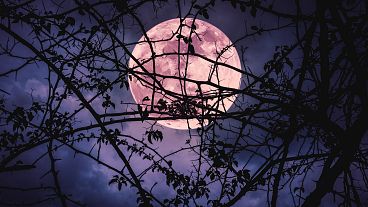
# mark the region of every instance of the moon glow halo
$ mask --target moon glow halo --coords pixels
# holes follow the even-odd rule
[[[149,116],[156,117],[164,117],[169,119],[157,121],[158,123],[169,128],[182,129],[197,128],[208,123],[205,119],[201,121],[196,118],[217,113],[216,111],[223,112],[229,109],[236,97],[228,89],[239,89],[242,74],[233,69],[217,63],[223,63],[239,69],[241,68],[239,56],[235,48],[229,38],[220,30],[214,26],[202,20],[185,19],[180,25],[180,18],[165,21],[158,24],[146,32],[151,45],[143,35],[131,54],[139,61],[139,65],[132,57],[129,61],[129,66],[134,72],[135,76],[130,75],[129,82],[131,92],[136,103],[145,107],[150,111],[152,102],[155,110],[163,113],[150,113]],[[169,117],[189,117],[191,118],[171,119]]]

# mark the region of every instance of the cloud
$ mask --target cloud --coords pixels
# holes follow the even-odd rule
[[[38,80],[33,78],[29,79],[28,79],[24,86],[25,92],[29,93],[30,94],[35,97],[37,97],[43,99],[47,97],[48,97],[49,91],[49,87],[45,84]]]

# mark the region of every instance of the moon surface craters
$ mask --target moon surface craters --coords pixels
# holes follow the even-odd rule
[[[232,44],[229,38],[220,30],[214,26],[204,21],[195,19],[195,31],[192,26],[193,19],[185,19],[182,24],[181,32],[178,30],[180,23],[179,19],[172,19],[163,22],[155,26],[146,33],[152,44],[154,52],[153,55],[149,44],[144,36],[138,42],[142,42],[136,45],[132,53],[139,61],[144,66],[143,70],[132,58],[129,62],[129,67],[136,71],[138,78],[133,77],[130,83],[130,87],[134,100],[139,104],[150,104],[150,102],[144,102],[143,99],[148,96],[151,99],[154,95],[154,104],[156,105],[160,99],[164,99],[169,104],[178,99],[177,97],[192,96],[199,100],[207,100],[207,105],[222,111],[229,109],[235,97],[219,100],[215,97],[208,98],[207,95],[212,96],[219,93],[219,89],[210,84],[210,82],[221,87],[238,89],[240,86],[241,73],[227,67],[221,66],[214,67],[215,62],[225,63],[239,69],[241,68],[239,57],[236,50],[233,46],[229,47]],[[190,128],[196,128],[200,126],[198,120],[194,119],[178,119],[176,120],[165,120],[159,121],[159,123],[170,128],[183,129],[188,129],[188,123]],[[153,76],[162,85],[162,89],[155,82],[155,93],[153,93]],[[188,54],[188,49],[190,43],[194,47],[195,55]],[[204,96],[199,98],[199,88]],[[152,114],[149,116],[162,116],[164,115]],[[212,62],[206,60],[200,56],[210,59]],[[195,109],[196,112],[202,112],[201,110]],[[177,38],[180,33],[183,37]],[[201,84],[197,84],[199,80]]]

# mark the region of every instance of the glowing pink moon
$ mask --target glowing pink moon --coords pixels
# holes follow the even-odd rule
[[[183,38],[177,38],[177,34],[173,34],[178,31],[180,19],[172,19],[163,22],[150,29],[147,34],[151,41],[166,40],[152,43],[155,54],[160,57],[155,57],[155,63],[156,77],[165,89],[182,95],[184,91],[184,81],[186,94],[190,96],[195,96],[199,92],[198,84],[191,82],[168,77],[164,78],[159,75],[179,77],[180,70],[180,77],[184,77],[187,58],[188,44],[185,43]],[[182,27],[181,35],[189,39],[191,30],[196,32],[191,34],[192,44],[194,47],[195,53],[215,61],[225,63],[240,69],[241,66],[239,57],[235,47],[227,47],[232,44],[229,38],[220,30],[207,22],[195,19],[195,30],[191,27],[193,19],[185,19],[183,24],[188,25]],[[150,74],[145,73],[131,57],[128,66],[138,73],[141,80],[131,76],[129,82],[131,91],[134,99],[137,104],[141,104],[150,105],[151,102],[143,99],[148,96],[151,100],[153,92],[152,87],[153,79],[151,78],[154,70],[151,50],[146,38],[142,36],[139,41],[140,43],[136,45],[132,53]],[[189,55],[188,60],[187,73],[186,78],[201,81],[208,81],[219,85],[225,87],[236,89],[240,88],[241,73],[227,67],[222,66],[218,66],[217,70],[213,70],[214,63],[197,56]],[[167,127],[178,129],[188,129],[188,122],[190,128],[196,128],[200,127],[199,122],[195,119],[182,119],[178,120],[162,120],[157,122]],[[206,103],[223,111],[229,109],[235,99],[234,95],[219,101],[216,97]],[[156,83],[156,88],[154,96],[154,105],[160,99],[164,99],[169,103],[175,99],[158,88]],[[203,83],[199,86],[203,94],[215,94],[220,91],[211,85]],[[180,45],[180,60],[178,60],[179,54],[161,55],[169,53],[177,53]],[[220,58],[218,54],[226,47],[229,48],[223,53]],[[150,116],[159,116],[156,114],[150,114]]]

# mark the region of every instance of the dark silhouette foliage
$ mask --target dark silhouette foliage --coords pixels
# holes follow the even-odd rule
[[[326,201],[331,206],[368,206],[367,147],[368,111],[368,2],[363,0],[325,1],[294,0],[286,5],[284,1],[230,0],[185,1],[188,13],[182,8],[184,1],[146,0],[127,1],[123,0],[94,1],[78,0],[69,1],[15,0],[0,0],[0,58],[13,64],[0,66],[0,82],[16,81],[18,77],[43,71],[42,80],[48,88],[37,98],[29,88],[31,101],[12,102],[10,97],[19,96],[1,84],[0,93],[0,178],[11,177],[15,172],[25,174],[39,168],[39,160],[48,160],[47,172],[39,177],[51,177],[50,186],[11,186],[0,184],[0,192],[45,190],[50,194],[37,200],[0,200],[0,205],[9,206],[40,205],[56,199],[61,206],[84,206],[62,188],[63,175],[58,168],[63,159],[56,151],[65,148],[102,166],[115,174],[106,184],[121,191],[128,188],[135,192],[137,206],[234,206],[250,194],[257,196],[268,206],[284,206],[286,199],[290,206],[315,207]],[[198,97],[191,97],[173,92],[159,85],[159,81],[145,82],[148,87],[172,95],[176,100],[161,99],[155,104],[154,97],[145,97],[142,104],[136,104],[126,98],[117,97],[117,94],[129,93],[129,81],[134,77],[144,82],[143,76],[155,78],[157,74],[148,74],[141,64],[143,75],[127,65],[132,55],[132,47],[138,43],[129,41],[125,32],[132,28],[144,35],[148,29],[141,19],[142,8],[151,8],[150,12],[156,12],[169,3],[175,6],[178,17],[210,20],[217,15],[222,15],[219,5],[230,7],[232,12],[240,12],[250,20],[241,34],[232,43],[241,53],[243,68],[236,68],[216,60],[208,60],[214,68],[220,65],[243,72],[241,89],[230,89],[217,84],[219,102],[231,96],[237,96],[232,109],[226,112],[220,110],[221,104],[205,104],[215,95],[198,93]],[[158,120],[197,119],[203,126],[190,131],[185,143],[179,150],[165,154],[158,148],[167,138]],[[288,40],[269,51],[270,57],[259,69],[248,66],[246,58],[247,46],[244,40],[261,41],[263,37],[274,34],[286,35]],[[170,156],[185,151],[194,153],[192,168],[182,172]],[[173,38],[183,41],[188,48],[186,55],[192,55],[205,59],[192,44],[192,39],[181,34],[179,30],[171,37],[162,37],[162,41]],[[123,166],[118,168],[100,158],[104,145],[114,152]],[[127,133],[122,126],[127,123],[147,124],[149,127],[141,132],[144,138]],[[159,174],[165,181],[148,187],[145,181],[153,174]],[[172,194],[166,196],[155,190],[155,185],[164,185]],[[27,158],[27,153],[43,148],[43,153]],[[145,163],[141,172],[134,160],[138,159]],[[152,53],[150,61],[160,56],[169,55]],[[195,34],[196,25],[183,25],[191,28]],[[92,148],[84,148],[85,143],[92,143]],[[226,48],[218,48],[220,56]],[[244,24],[239,20],[234,20],[234,24]],[[277,18],[278,26],[273,24]]]

